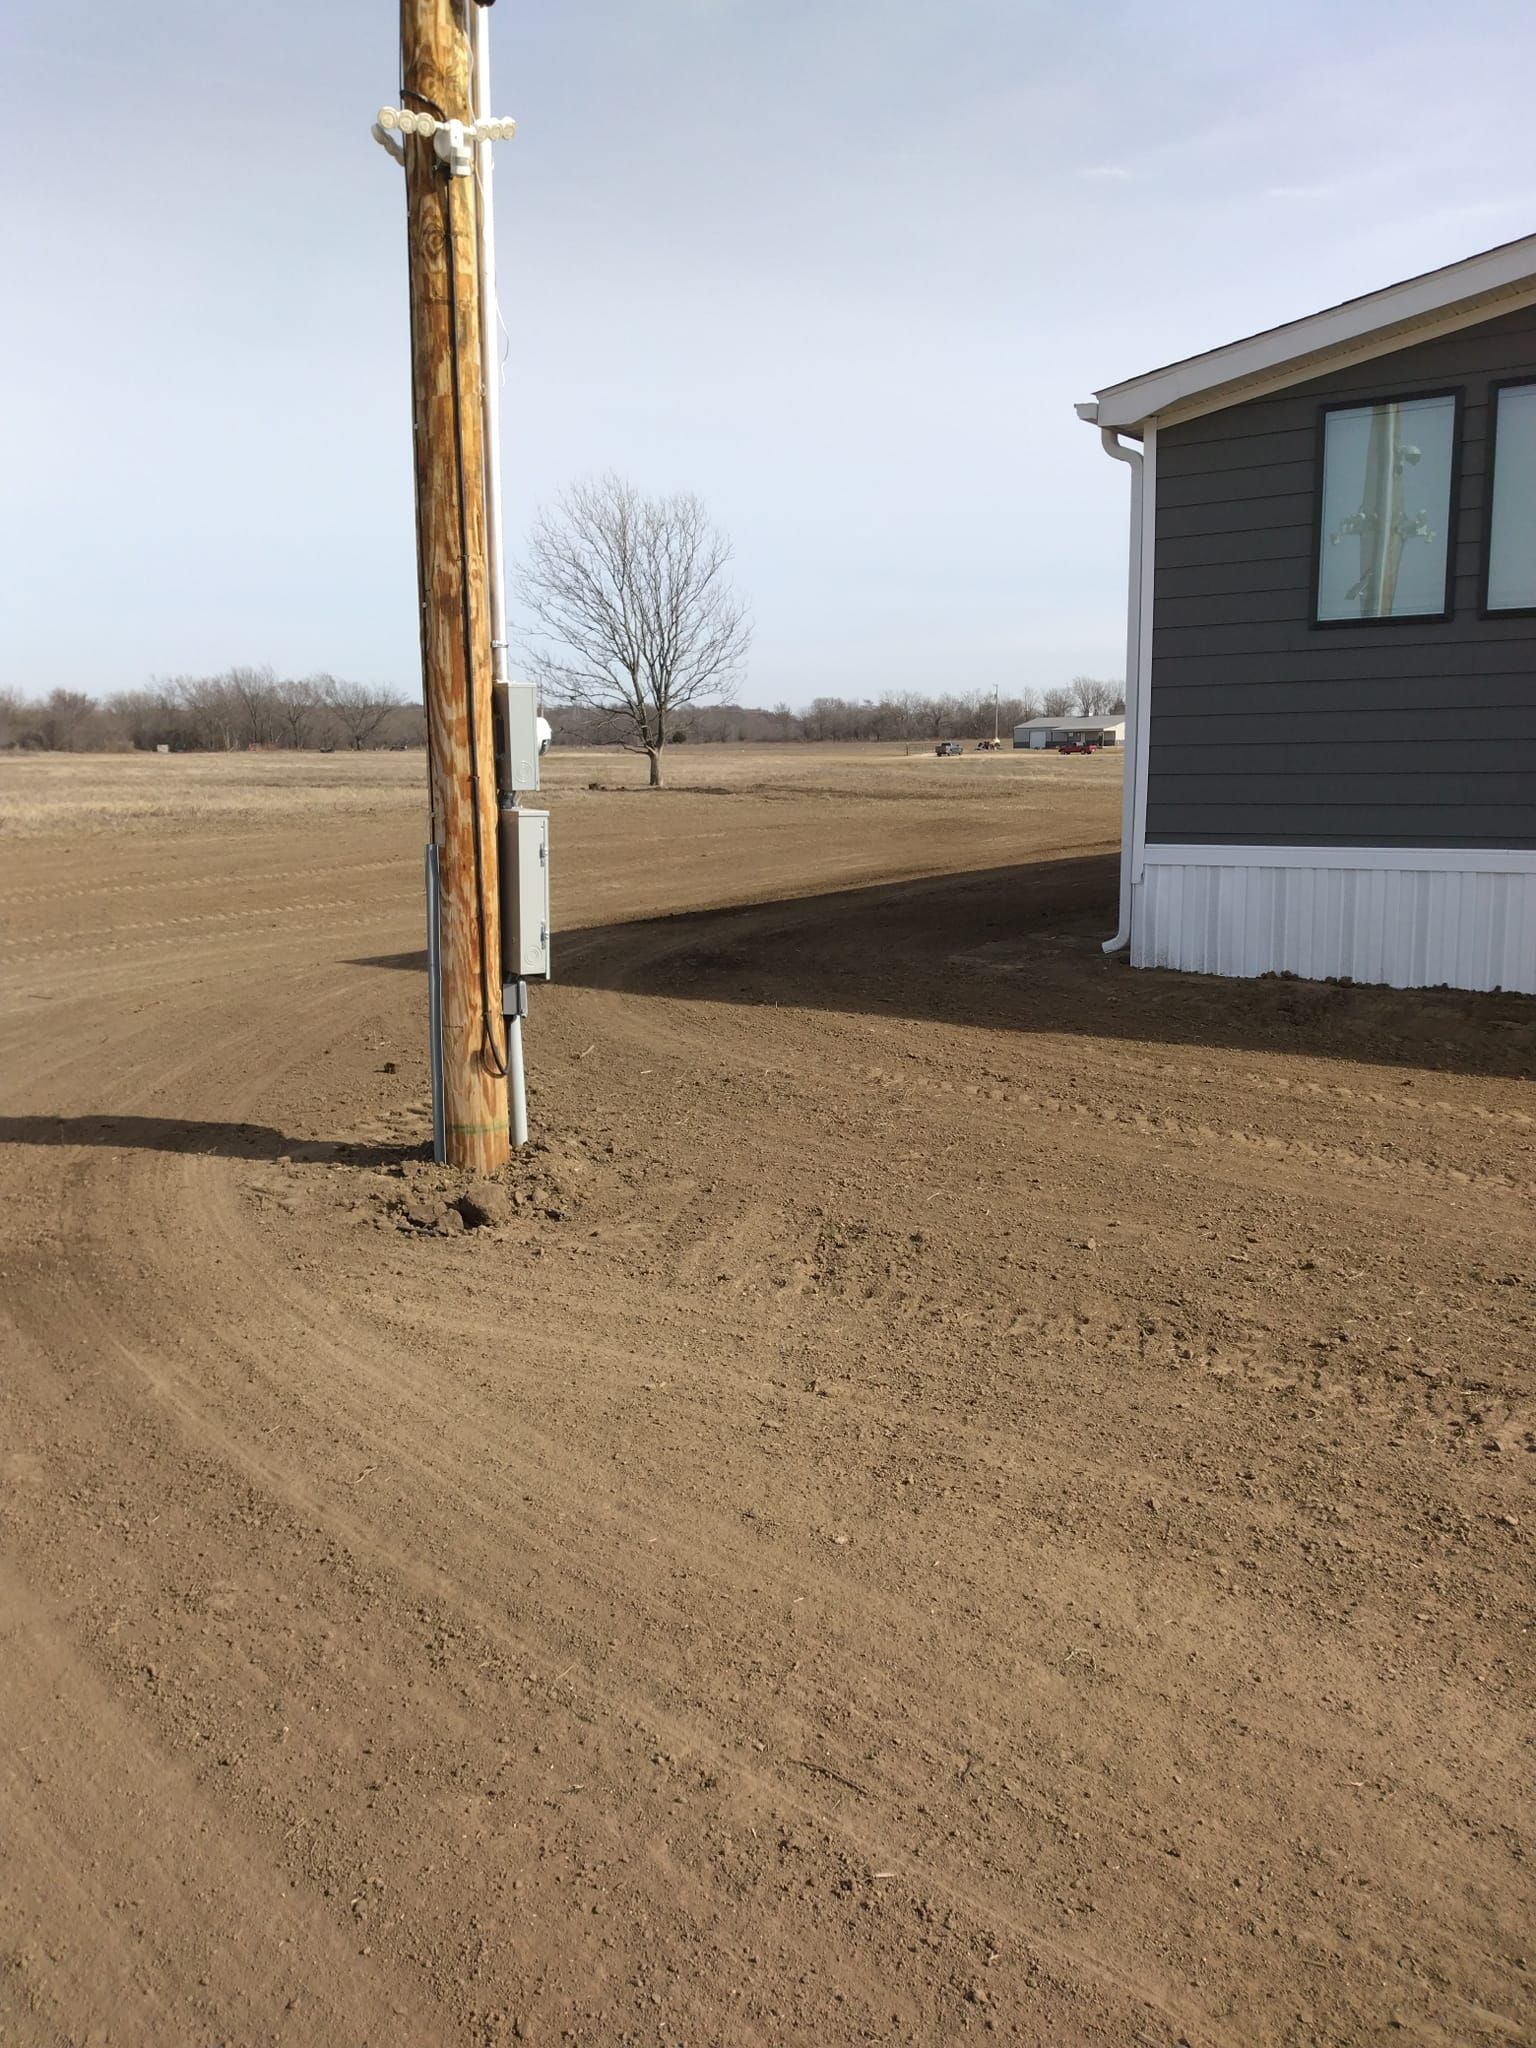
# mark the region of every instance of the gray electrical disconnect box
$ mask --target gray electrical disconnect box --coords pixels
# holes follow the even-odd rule
[[[493,703],[498,787],[505,791],[531,792],[539,789],[539,744],[536,685],[526,683],[493,683]]]
[[[550,913],[548,812],[507,806],[499,812],[503,977],[509,981],[550,979]]]

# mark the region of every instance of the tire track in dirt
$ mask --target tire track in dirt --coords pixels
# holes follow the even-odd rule
[[[220,1826],[299,1906],[306,1974],[335,1952],[376,1986],[398,1977],[429,2018],[380,2015],[380,2038],[497,2041],[517,2022],[582,2038],[905,2039],[947,2043],[984,2015],[1015,2040],[1260,2048],[1303,2010],[1321,2037],[1383,2041],[1388,2000],[1422,2033],[1489,2043],[1519,2027],[1514,1949],[1529,1888],[1508,1846],[1523,1727],[1515,1670],[1466,1671],[1485,1640],[1509,1655],[1514,1546],[1427,1445],[1381,1443],[1373,1375],[1324,1359],[1317,1403],[1276,1426],[1263,1349],[1222,1280],[1226,1255],[1309,1200],[1338,1241],[1330,1270],[1266,1312],[1302,1345],[1346,1285],[1374,1299],[1390,1269],[1357,1249],[1389,1208],[1445,1234],[1419,1253],[1422,1282],[1455,1305],[1442,1350],[1455,1376],[1515,1298],[1455,1285],[1461,1246],[1515,1240],[1510,1187],[1356,1173],[1306,1101],[1267,1133],[1257,1091],[1199,1142],[1137,1128],[1122,1086],[1109,1119],[1034,1106],[1110,1086],[1115,1056],[1040,1042],[1027,1101],[937,1085],[960,1048],[995,1066],[1008,1035],[886,1017],[675,1000],[612,982],[656,983],[655,936],[606,933],[585,941],[608,986],[546,991],[536,1034],[539,1124],[617,1134],[566,1224],[513,1225],[504,1244],[400,1237],[384,1173],[103,1147],[16,1150],[31,1200],[6,1212],[3,1299],[25,1334],[4,1434],[32,1464],[11,1531],[41,1618],[128,1725],[81,1710],[130,1774],[136,1746],[166,1763],[159,1842]],[[251,1116],[295,1142],[392,1140],[419,1100],[418,978],[336,971],[322,936],[285,927],[263,940],[258,978],[168,991],[155,1016],[123,1017],[154,956],[101,963],[118,1018],[112,1065],[56,1024],[18,1041],[17,1102],[174,1116],[213,1147]],[[199,1963],[168,1897],[139,1976],[185,2033]],[[1036,1257],[1038,1287],[991,1278],[980,1248],[1006,1214]],[[1128,1234],[1093,1286],[1065,1252],[1114,1214]],[[900,1029],[928,1086],[898,1091],[873,1077]],[[1483,1178],[1520,1182],[1499,1151],[1519,1130],[1473,1126]],[[212,924],[169,940],[209,959],[241,934]],[[210,1879],[208,1914],[228,1940],[238,1908]],[[78,2026],[67,1963],[44,1973]],[[1202,1129],[1170,1076],[1174,1122]],[[223,2025],[245,1992],[221,1980]],[[295,2040],[332,2037],[299,2012]]]
[[[462,1580],[462,1567],[453,1585],[444,1587],[433,1574],[423,1575],[405,1552],[392,1553],[375,1528],[370,1530],[331,1507],[322,1509],[318,1500],[312,1497],[296,1502],[307,1516],[314,1515],[336,1534],[352,1554],[388,1564],[420,1593],[452,1603],[461,1622],[466,1619],[473,1623],[493,1649],[512,1659],[528,1656],[528,1645],[522,1638],[509,1643],[493,1614],[468,1598]],[[1077,1945],[1054,1940],[1021,1923],[1001,1905],[995,1893],[983,1897],[966,1884],[960,1873],[944,1873],[942,1854],[935,1860],[931,1849],[922,1858],[926,1889],[930,1896],[936,1881],[952,1904],[963,1904],[992,1926],[1008,1926],[1016,1939],[1116,1988],[1189,2023],[1192,2015],[1170,2007],[1144,1982],[1107,1967],[1101,1958],[1078,1951]],[[755,1774],[742,1771],[740,1759],[719,1749],[697,1725],[668,1715],[660,1701],[649,1699],[637,1719],[633,1706],[628,1709],[635,1726],[649,1737],[658,1735],[689,1748],[716,1764],[730,1762],[738,1776],[753,1782]],[[837,1830],[844,1824],[825,1807],[795,1796],[792,1785],[756,1776],[751,1788],[760,1800],[771,1794],[772,1799]],[[615,1570],[616,1557],[605,1559],[597,1552],[598,1575],[591,1583],[593,1591],[607,1587],[606,1598],[622,1607],[622,1574]],[[727,1670],[740,1655],[740,1644],[721,1641],[712,1646],[710,1663]],[[416,1468],[414,1483],[405,1491],[419,1498],[424,1484],[449,1476],[425,1461]],[[1200,2027],[1190,2038],[1215,2042],[1232,2037]],[[337,1368],[350,1361],[335,1345],[327,1347],[330,1365]],[[107,1332],[82,1330],[77,1333],[82,1342],[99,1345]],[[1032,1683],[1037,1691],[1040,1674],[1015,1673],[1015,1683]],[[610,1689],[604,1689],[602,1700],[604,1714],[611,1714],[616,1708]],[[279,1467],[258,1475],[270,1480],[291,1469],[286,1458]],[[856,1757],[846,1757],[849,1768],[860,1768],[868,1778],[868,1765],[860,1765]],[[891,1618],[895,1624],[910,1626],[910,1615],[899,1614]],[[1149,1861],[1158,1851],[1150,1843],[1141,1852]],[[370,1441],[362,1436],[357,1453],[365,1456]],[[852,1843],[858,1837],[851,1827],[844,1829]],[[996,1732],[999,1745],[1007,1740],[1001,1727]],[[234,1447],[227,1442],[216,1447],[226,1451]],[[1136,1853],[1132,1844],[1126,1844],[1127,1853]]]
[[[1489,1188],[1529,1201],[1536,1195],[1536,1180],[1485,1173],[1433,1159],[1365,1152],[1346,1145],[1320,1145],[1314,1140],[1287,1140],[1273,1131],[1157,1114],[1139,1106],[1131,1112],[1101,1097],[1124,1092],[1129,1076],[1148,1078],[1165,1088],[1175,1075],[1180,1093],[1208,1085],[1212,1100],[1231,1101],[1235,1089],[1309,1113],[1312,1103],[1326,1103],[1347,1113],[1386,1111],[1414,1123],[1428,1116],[1462,1121],[1478,1129],[1536,1133],[1536,1112],[1505,1108],[1307,1079],[1201,1067],[1196,1060],[1151,1061],[1129,1046],[1117,1049],[1112,1062],[1095,1061],[1085,1047],[1083,1057],[1096,1066],[1093,1101],[1021,1089],[1010,1074],[995,1074],[993,1087],[864,1067],[859,1075],[898,1096],[914,1091],[965,1094],[1005,1108],[1106,1120],[1191,1144],[1253,1146],[1290,1161],[1322,1162],[1390,1180],[1400,1175]],[[748,911],[639,925],[612,937],[605,950],[605,978],[614,989],[667,988],[669,975],[713,933],[746,955],[772,925],[786,928],[775,935],[784,940],[798,926],[808,937],[817,931],[822,913],[817,905],[775,904],[770,919]],[[672,1030],[693,1057],[706,1052],[719,1032],[719,1018],[711,1004],[709,1020],[690,1036]],[[932,878],[919,878],[904,892],[917,902],[932,893]],[[578,964],[585,956],[579,934],[573,947]],[[793,983],[785,989],[784,1004],[794,1007]],[[1531,1026],[1532,1056],[1536,1060],[1536,1025]]]
[[[265,888],[277,883],[312,880],[315,869],[309,868],[253,872],[236,868],[224,871],[198,869],[191,873],[143,871],[134,877],[73,887],[0,891],[0,906],[52,907],[65,901],[94,901],[129,893],[142,894],[150,891],[175,893],[198,889],[224,889],[234,884],[244,888]],[[329,864],[326,873],[335,876],[405,871],[412,865],[407,858],[398,855],[369,861],[342,861]]]
[[[1468,1122],[1477,1127],[1536,1133],[1536,1115],[1521,1109],[1458,1101],[1452,1098],[1403,1092],[1411,1084],[1403,1081],[1395,1092],[1336,1083],[1325,1083],[1304,1077],[1267,1075],[1245,1070],[1237,1074],[1221,1068],[1200,1069],[1187,1061],[1179,1063],[1140,1060],[1128,1053],[1119,1061],[1122,1073],[1139,1075],[1159,1086],[1176,1077],[1181,1086],[1206,1084],[1214,1091],[1230,1091],[1235,1079],[1247,1093],[1282,1102],[1336,1106],[1346,1111],[1382,1111],[1411,1121],[1443,1118]]]
[[[423,2041],[433,2020],[409,1975],[383,1964],[360,1966],[354,1943],[277,1877],[267,1852],[226,1821],[215,1840],[191,1841],[177,1818],[198,1800],[195,1779],[152,1744],[68,1643],[60,1618],[43,1610],[0,1555],[0,1707],[7,1727],[31,1738],[8,1746],[0,1767],[7,1817],[8,1859],[47,1872],[45,1887],[8,1900],[7,1977],[29,2013],[11,2038],[40,2044],[42,2018],[53,2008],[43,1957],[66,1948],[91,1955],[88,2031],[106,2040],[141,2003],[145,1957],[191,1901],[206,1925],[237,1925],[240,1939],[208,1942],[186,2022],[162,2015],[168,2031],[257,2037],[280,2002],[329,2039],[355,2038],[358,2028],[380,2043]],[[61,2017],[59,2041],[80,2040],[79,2021]],[[112,1907],[101,1896],[103,1864],[118,1899]],[[318,1973],[300,1959],[310,1952],[325,1958]]]
[[[447,1584],[439,1572],[421,1570],[410,1553],[391,1545],[376,1527],[370,1528],[312,1492],[294,1494],[291,1462],[253,1461],[248,1446],[210,1427],[196,1405],[187,1403],[161,1369],[151,1369],[145,1359],[88,1306],[96,1293],[82,1274],[73,1308],[62,1325],[79,1355],[116,1354],[145,1377],[162,1402],[168,1399],[184,1436],[189,1429],[221,1487],[228,1488],[219,1467],[235,1464],[242,1484],[263,1484],[278,1495],[285,1510],[319,1522],[353,1555],[393,1571],[414,1594],[452,1605],[459,1625],[472,1622],[492,1649],[507,1662],[529,1657],[529,1645],[521,1638],[509,1639],[493,1610],[478,1605],[463,1584],[462,1566]],[[848,1835],[852,1847],[856,1831],[844,1827],[834,1811],[795,1792],[793,1783],[744,1770],[739,1756],[731,1756],[732,1767],[754,1794],[754,1811],[785,1808]],[[697,1724],[667,1712],[660,1699],[650,1698],[640,1707],[629,1703],[626,1712],[636,1730],[651,1739],[659,1735],[721,1764],[727,1757]],[[1070,1947],[1031,1932],[1028,1944],[1046,1954],[1057,1952],[1076,1969],[1152,2006],[1164,2003],[1151,1988],[1089,1954],[1072,1957]],[[623,1580],[611,1557],[604,1564],[599,1550],[597,1570],[580,1582],[608,1608],[623,1605]],[[457,1458],[439,1463],[423,1458],[417,1462],[408,1491],[414,1497],[435,1481],[456,1486],[462,1499],[462,1475]],[[348,1346],[322,1342],[321,1354],[334,1371],[356,1363]],[[163,1214],[155,1219],[154,1237],[175,1240],[180,1230],[175,1220]],[[376,1409],[379,1369],[375,1358],[371,1363],[367,1408]],[[718,1643],[715,1647],[721,1668],[729,1668],[739,1645]],[[311,1316],[300,1314],[294,1334],[305,1331],[312,1353],[316,1345]],[[952,1904],[965,1901],[965,1885],[957,1877],[944,1888]],[[357,1440],[358,1456],[379,1448],[379,1439],[365,1431]],[[197,1181],[209,1183],[215,1178],[205,1162],[188,1162]],[[995,1899],[986,1902],[994,1925],[1008,1920]],[[585,1481],[564,1496],[571,1505],[587,1494]],[[1217,2042],[1227,2037],[1201,2029],[1196,2038]],[[605,1691],[604,1714],[613,1714],[618,1703]],[[417,1420],[423,1419],[428,1405],[417,1401]],[[55,1322],[64,1305],[54,1296]],[[198,1191],[205,1198],[216,1190],[207,1184]],[[470,1496],[463,1504],[486,1510]],[[181,1484],[189,1478],[183,1455]],[[233,1250],[239,1246],[238,1234],[228,1240]],[[110,1206],[115,1215],[122,1205],[115,1199]]]
[[[358,908],[354,898],[334,897],[200,912],[126,923],[116,922],[110,927],[111,935],[88,933],[61,938],[45,934],[0,938],[0,946],[17,949],[36,946],[48,957],[96,951],[132,951],[144,942],[139,935],[148,932],[197,929],[210,925],[239,923],[327,911],[346,911]],[[133,934],[125,940],[121,934]]]
[[[985,1903],[993,1924],[1009,1923],[1016,1938],[1025,1939],[1031,1947],[1073,1962],[1075,1966],[1155,2004],[1162,2002],[1148,1996],[1147,1988],[1136,1980],[1105,1969],[1102,1961],[1089,1955],[1074,1954],[1073,1945],[1060,1943],[1019,1925],[999,1904],[995,1896],[984,1902],[976,1898],[971,1901],[973,1911]],[[412,1574],[409,1558],[400,1552],[392,1555],[376,1531],[367,1531],[347,1517],[338,1517],[333,1507],[321,1514],[318,1500],[312,1496],[294,1503],[307,1515],[319,1515],[354,1555],[366,1555],[387,1563],[410,1583]],[[599,1523],[587,1526],[582,1550],[594,1552],[595,1562],[592,1576],[581,1575],[590,1596],[618,1608],[626,1603],[620,1552],[604,1553],[603,1546],[593,1541]],[[647,1699],[640,1724],[649,1733],[663,1732],[673,1742],[683,1742],[707,1755],[711,1748],[697,1727],[668,1718],[661,1699]],[[412,1483],[405,1491],[415,1498],[434,1485],[452,1485],[459,1460],[449,1457],[441,1465],[424,1459],[417,1462]],[[462,1614],[468,1606],[471,1618],[503,1655],[528,1652],[524,1643],[498,1643],[494,1620],[485,1610],[475,1614],[461,1583],[454,1588],[454,1603]],[[74,1345],[86,1354],[114,1342],[122,1349],[122,1339],[113,1337],[103,1322],[94,1327],[76,1327]],[[780,1780],[774,1786],[774,1797],[805,1815],[812,1815],[824,1823],[836,1822],[824,1807],[794,1797],[792,1789]],[[206,1215],[206,1199],[218,1193],[216,1173],[204,1162],[186,1162],[198,1181],[206,1184],[200,1190],[199,1210]],[[723,1670],[735,1668],[743,1651],[740,1642],[717,1641],[709,1662]],[[324,1343],[321,1350],[333,1372],[339,1373],[352,1363],[350,1348]],[[889,1614],[886,1625],[896,1639],[911,1631],[913,1617],[903,1609]],[[180,1226],[167,1216],[156,1218],[153,1238],[175,1242],[181,1234]],[[242,1246],[239,1231],[228,1228],[234,1212],[225,1208],[226,1241],[231,1251],[243,1251],[242,1264],[249,1265],[249,1246]],[[293,1468],[286,1457],[279,1466],[252,1473],[246,1456],[244,1478],[264,1479],[270,1483]],[[968,1897],[966,1887],[957,1872],[942,1878],[944,1894],[954,1901]],[[294,1338],[308,1331],[308,1344],[314,1351],[313,1313],[301,1311],[295,1318]],[[377,1351],[370,1353],[370,1390],[364,1398],[369,1409],[375,1405],[379,1371]],[[568,1509],[588,1494],[586,1477],[563,1494]],[[364,1432],[358,1438],[356,1452],[362,1457],[379,1448],[377,1439]],[[262,1296],[271,1299],[276,1273],[256,1274]],[[415,1590],[443,1597],[445,1590],[431,1574],[425,1584],[418,1583]],[[725,1531],[722,1524],[710,1539],[711,1552],[718,1557]],[[921,1676],[915,1669],[906,1680],[914,1698],[920,1696]],[[416,1401],[416,1421],[428,1420],[428,1403]],[[1003,1723],[994,1730],[994,1740],[1000,1748],[1007,1741]],[[227,1440],[210,1447],[227,1455],[235,1447]],[[845,1759],[850,1768],[868,1769],[853,1756]],[[180,1411],[185,1422],[194,1421],[194,1411],[184,1408]],[[604,1701],[605,1711],[612,1712],[615,1703],[609,1695]],[[110,1213],[118,1213],[123,1205],[116,1199],[110,1205]],[[258,1088],[263,1077],[258,1069],[251,1078]],[[1225,2037],[1217,2034],[1206,2035],[1202,2029],[1201,2037],[1215,2041]],[[679,1547],[674,1561],[679,1564],[687,1553]],[[929,1887],[940,1873],[929,1868]],[[402,1389],[398,1381],[391,1391],[398,1399]],[[713,1761],[725,1762],[725,1755],[717,1750]],[[739,1758],[730,1759],[739,1775],[741,1768]],[[166,1382],[157,1380],[162,1395],[167,1391]],[[759,1783],[759,1797],[767,1791],[767,1784]],[[675,1622],[687,1618],[676,1613],[669,1618]],[[673,1682],[681,1692],[681,1672]],[[291,1498],[291,1481],[282,1489]],[[276,1348],[280,1356],[283,1347],[279,1337]],[[477,1419],[473,1433],[478,1436],[480,1425]],[[1156,1851],[1150,1848],[1143,1852],[1150,1857]],[[472,1495],[464,1504],[475,1506]],[[931,1850],[924,1863],[931,1864]],[[336,1379],[329,1382],[334,1393]],[[690,1634],[697,1634],[696,1621]],[[631,1539],[639,1532],[630,1530]],[[462,1493],[462,1476],[458,1483]]]
[[[1000,1076],[992,1083],[955,1081],[920,1072],[894,1072],[884,1066],[843,1064],[843,1086],[857,1086],[899,1104],[916,1096],[953,1100],[1065,1121],[1085,1129],[1097,1123],[1156,1142],[1170,1141],[1184,1149],[1260,1155],[1265,1165],[1284,1164],[1306,1177],[1323,1164],[1354,1180],[1378,1182],[1393,1196],[1415,1183],[1448,1193],[1469,1187],[1528,1207],[1536,1197],[1536,1180],[1460,1166],[1443,1159],[1284,1136],[1272,1129],[1214,1121],[1200,1121],[1116,1103],[1108,1097],[1125,1086],[1112,1066],[1097,1071],[1091,1091],[1072,1096],[1033,1090]],[[723,1028],[718,1005],[700,1004],[700,1020],[693,1026],[669,1020],[664,1038],[655,1034],[653,1008],[635,1020],[631,1041],[655,1060],[665,1051],[679,1064],[717,1052]],[[1479,1128],[1502,1127],[1523,1131],[1534,1121],[1520,1111],[1474,1118],[1454,1105],[1445,1106]],[[1230,1106],[1234,1091],[1229,1077],[1218,1092]],[[1327,1099],[1344,1108],[1352,1098],[1331,1093]],[[744,1053],[743,1070],[757,1064]],[[1392,1098],[1381,1098],[1391,1109],[1400,1107]],[[1279,1101],[1288,1104],[1293,1098],[1277,1091]],[[1521,1216],[1522,1230],[1536,1222]]]

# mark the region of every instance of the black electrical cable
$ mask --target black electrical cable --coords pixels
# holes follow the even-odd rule
[[[423,706],[427,730],[428,760],[437,759],[432,696],[426,685],[428,662],[428,590],[421,511],[422,497],[422,471],[426,442],[415,404],[413,367],[412,425],[413,431],[413,477],[415,520],[415,544],[418,575],[418,628],[422,652]],[[443,120],[442,108],[406,83],[403,24],[399,44],[400,100],[403,107],[409,101],[418,101],[420,109]],[[417,292],[415,263],[407,265],[409,317],[413,348],[417,329]],[[436,836],[435,792],[430,775],[428,779],[429,823],[434,841]]]
[[[456,252],[452,213],[452,173],[445,165],[442,182],[444,233],[447,252],[450,323],[450,363],[452,379],[456,475],[461,547],[461,605],[464,637],[466,714],[470,759],[472,828],[482,1001],[482,1047],[492,1072],[498,1079],[507,1076],[507,1059],[497,1045],[490,1021],[493,1013],[488,961],[489,938],[485,899],[483,836],[481,828],[480,782],[474,698],[475,649],[469,588],[469,546],[458,328],[459,309]]]
[[[413,388],[412,416],[413,438],[413,477],[416,559],[418,574],[418,626],[422,652],[423,706],[426,724],[429,761],[435,759],[433,707],[431,693],[426,687],[427,661],[427,580],[422,528],[422,467],[424,440],[416,410]],[[410,330],[413,338],[416,332],[417,297],[415,267],[408,264],[408,291]],[[429,822],[435,840],[436,805],[430,774],[428,778]]]

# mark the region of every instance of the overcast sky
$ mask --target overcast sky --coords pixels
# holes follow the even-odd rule
[[[1071,409],[1097,387],[1536,229],[1529,84],[1536,71],[1536,9],[1498,0],[1326,0],[1242,7],[1212,0],[499,0],[493,11],[497,107],[521,122],[498,156],[499,261],[507,328],[505,463],[510,553],[536,505],[574,476],[613,466],[649,490],[696,490],[729,533],[758,627],[746,700],[1051,682],[1123,670],[1126,477]],[[5,410],[0,686],[112,688],[249,661],[417,687],[402,178],[367,133],[376,108],[397,98],[397,14],[391,0],[265,0],[261,6],[78,4],[7,10]]]

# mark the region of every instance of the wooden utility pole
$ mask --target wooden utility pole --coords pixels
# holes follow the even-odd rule
[[[409,133],[403,138],[408,212],[413,412],[420,617],[432,827],[440,878],[443,1101],[446,1160],[484,1173],[510,1157],[505,1025],[501,1014],[500,921],[485,528],[485,475],[474,178],[453,174],[429,138]],[[467,0],[401,0],[402,107],[441,120],[473,121]]]

